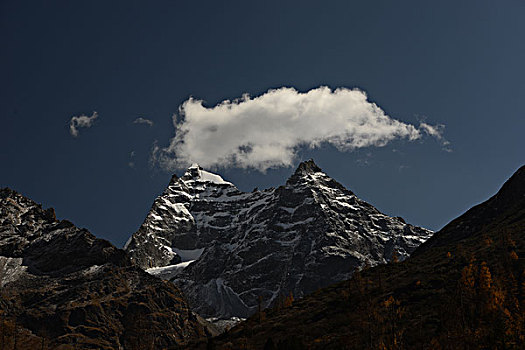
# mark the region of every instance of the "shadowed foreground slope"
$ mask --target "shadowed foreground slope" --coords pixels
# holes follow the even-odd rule
[[[191,311],[179,290],[171,284],[151,276],[137,267],[133,266],[124,251],[116,248],[107,241],[96,238],[85,229],[79,229],[69,222],[56,220],[53,209],[43,210],[41,206],[10,189],[0,189],[0,349],[146,349],[176,348],[194,338],[205,336],[205,331],[197,317]]]
[[[525,167],[521,167],[494,197],[468,211],[438,232],[410,258],[401,263],[392,263],[362,270],[351,279],[320,290],[287,306],[266,310],[206,344],[193,345],[192,348],[224,349],[478,349],[519,349],[525,342],[524,327],[525,261]]]

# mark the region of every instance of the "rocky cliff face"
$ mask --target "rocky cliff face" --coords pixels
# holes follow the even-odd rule
[[[116,248],[107,241],[96,238],[86,230],[77,228],[70,222],[56,220],[53,209],[43,210],[41,206],[11,189],[0,189],[0,312],[2,316],[1,347],[15,346],[20,349],[55,348],[109,349],[162,348],[181,344],[206,334],[196,315],[192,313],[181,293],[176,287],[146,273],[132,264],[124,251]]]
[[[165,192],[156,199],[142,226],[129,240],[125,248],[135,262],[150,272],[171,280],[182,288],[196,312],[209,317],[248,316],[256,310],[260,296],[264,306],[270,305],[291,292],[296,298],[322,287],[348,278],[355,269],[366,264],[373,265],[384,263],[391,259],[394,253],[402,260],[431,235],[430,231],[407,224],[401,219],[386,216],[321,171],[312,160],[302,163],[284,186],[248,193],[241,192],[231,183],[194,165],[180,178],[174,176]]]

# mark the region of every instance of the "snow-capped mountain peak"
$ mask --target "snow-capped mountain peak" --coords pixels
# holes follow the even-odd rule
[[[167,189],[155,201],[142,226],[132,237],[126,249],[136,263],[154,273],[171,279],[186,292],[196,311],[206,316],[233,316],[246,317],[255,311],[258,297],[262,296],[266,306],[291,292],[298,297],[332,283],[348,278],[354,269],[366,264],[373,265],[388,262],[395,251],[402,260],[431,235],[430,231],[407,224],[401,219],[384,215],[323,172],[312,159],[300,164],[284,186],[249,193],[241,192],[233,184],[193,164],[181,178],[173,177]],[[190,262],[183,257],[189,252],[195,252]]]
[[[229,185],[233,186],[233,184],[224,180],[221,176],[207,171],[203,169],[197,164],[193,163],[186,171],[181,179],[185,182],[204,182],[217,184],[222,185]]]

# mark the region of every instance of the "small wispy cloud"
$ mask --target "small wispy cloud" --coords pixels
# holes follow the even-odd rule
[[[369,101],[365,92],[358,89],[319,87],[303,93],[292,88],[282,87],[253,98],[246,94],[235,100],[226,100],[210,108],[204,106],[202,100],[191,98],[185,101],[179,108],[179,120],[174,116],[175,135],[167,148],[153,145],[152,160],[167,170],[182,168],[193,162],[209,168],[224,167],[252,168],[264,171],[269,168],[293,165],[300,147],[318,148],[323,144],[329,144],[341,151],[346,151],[368,147],[381,147],[397,139],[405,139],[411,141],[422,138],[426,134],[442,140],[442,127],[423,123],[418,127],[390,117],[376,104]]]
[[[402,164],[398,166],[398,170],[399,172],[403,172],[406,168],[407,169],[411,167],[408,165],[404,165]]]
[[[79,128],[90,128],[98,117],[98,114],[95,110],[91,116],[87,116],[83,114],[79,116],[73,116],[70,120],[69,127],[70,133],[73,137],[77,137],[79,134]]]
[[[129,156],[129,160],[128,165],[130,168],[135,168],[135,165],[134,158],[136,154],[135,151],[131,151]]]
[[[373,162],[372,158],[373,158],[372,152],[366,152],[366,153],[362,155],[358,158],[355,160],[356,164],[362,167],[370,166]]]
[[[444,129],[445,129],[445,125],[441,124],[435,125],[431,125],[424,122],[421,122],[419,128],[420,130],[429,135],[437,139],[441,144],[444,150],[448,152],[452,152],[452,150],[450,146],[450,142],[443,137]]]
[[[141,117],[137,117],[133,122],[133,124],[145,124],[151,127],[152,125],[153,127],[154,123],[152,120],[145,118]]]

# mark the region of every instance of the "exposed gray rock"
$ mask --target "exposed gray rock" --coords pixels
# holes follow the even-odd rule
[[[406,224],[403,219],[386,216],[321,171],[312,160],[301,164],[284,186],[248,193],[241,192],[232,184],[196,165],[191,166],[181,178],[173,177],[167,189],[155,201],[142,226],[129,240],[125,248],[135,262],[152,273],[168,278],[182,288],[196,311],[205,317],[247,317],[257,309],[259,296],[263,297],[263,307],[275,303],[279,298],[292,292],[296,298],[319,288],[348,278],[356,268],[384,263],[390,260],[395,252],[402,261],[419,245],[431,236],[432,231]]]

